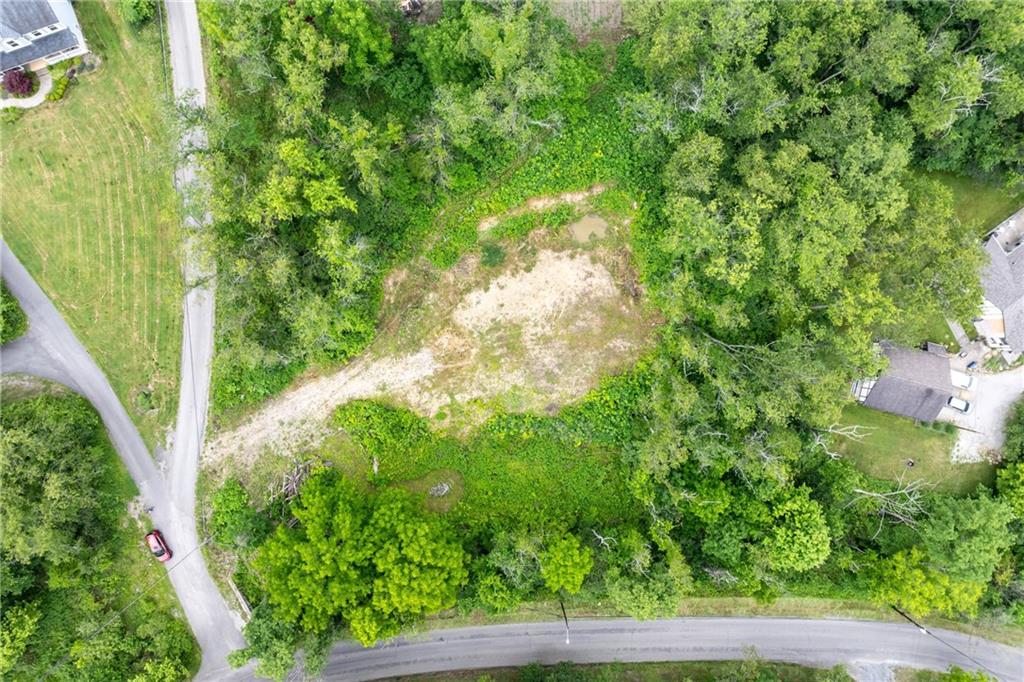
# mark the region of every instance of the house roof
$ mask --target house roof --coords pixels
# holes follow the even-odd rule
[[[889,344],[882,344],[883,351],[889,360],[889,367],[877,381],[864,401],[864,405],[876,409],[905,416],[923,421],[932,421],[936,419],[952,393],[949,359],[943,354],[903,348]]]
[[[78,45],[78,39],[70,29],[66,28],[60,31],[41,37],[24,47],[8,53],[0,52],[0,72],[15,68],[60,51]],[[0,0],[0,7],[7,3]]]
[[[1005,336],[1008,343],[1014,350],[1024,350],[1024,210],[1023,208],[995,228],[985,241],[984,246],[989,262],[982,273],[982,282],[985,298],[1002,311],[1004,318]]]
[[[48,26],[61,23],[54,8],[48,0],[0,0],[0,39],[16,38]],[[9,52],[0,52],[0,72],[14,68],[79,44],[79,37],[65,19],[63,29],[37,38],[26,45]],[[77,29],[77,22],[71,9],[62,7],[57,8],[64,13],[70,12],[70,17],[75,23],[74,28]]]
[[[46,0],[3,0],[0,4],[0,38],[14,38],[38,29],[57,23],[58,19],[50,5]]]

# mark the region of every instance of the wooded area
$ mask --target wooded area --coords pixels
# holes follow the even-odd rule
[[[323,664],[329,642],[347,631],[367,645],[443,608],[509,610],[524,600],[583,591],[639,618],[673,614],[685,594],[749,594],[766,603],[785,593],[866,598],[912,613],[1023,624],[1024,556],[1019,438],[1011,434],[997,487],[958,497],[907,481],[874,480],[834,453],[834,432],[852,380],[881,370],[877,339],[897,340],[935,319],[971,319],[980,302],[978,226],[959,221],[950,191],[922,171],[940,171],[1018,186],[1024,181],[1024,5],[998,2],[626,2],[622,35],[582,46],[542,2],[445,3],[440,19],[423,23],[405,18],[390,6],[326,0],[201,4],[216,95],[208,120],[220,293],[214,407],[222,413],[271,397],[306,367],[343,362],[365,349],[374,336],[383,278],[395,265],[421,255],[444,267],[477,246],[473,217],[512,208],[529,195],[612,183],[638,203],[631,243],[642,285],[665,319],[659,348],[635,369],[553,416],[499,414],[462,440],[435,433],[415,414],[374,404],[343,405],[335,418],[367,458],[439,463],[535,452],[543,462],[576,450],[607,454],[607,496],[596,502],[567,484],[554,504],[532,499],[515,484],[466,495],[444,516],[423,510],[381,476],[360,496],[336,473],[314,472],[293,505],[265,516],[254,510],[236,483],[215,498],[214,523],[243,557],[239,586],[259,605],[245,632],[262,674],[283,678],[297,646],[307,647],[306,670]],[[269,531],[258,526],[280,516],[294,520]]]

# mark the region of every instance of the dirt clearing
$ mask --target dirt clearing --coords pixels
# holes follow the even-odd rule
[[[499,266],[487,267],[476,254],[466,255],[449,270],[440,270],[422,260],[388,277],[378,339],[364,356],[338,371],[302,382],[249,417],[244,423],[213,438],[204,452],[207,467],[227,459],[245,467],[270,448],[280,455],[314,447],[334,430],[327,419],[337,406],[358,398],[379,398],[410,408],[440,427],[462,433],[497,410],[551,413],[595,387],[601,376],[628,369],[651,343],[660,318],[643,304],[624,240],[628,217],[608,218],[590,214],[575,223],[551,230],[537,230],[514,243],[502,242],[507,254]]]

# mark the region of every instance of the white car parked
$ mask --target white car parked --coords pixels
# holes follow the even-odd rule
[[[974,408],[973,404],[969,402],[956,397],[951,396],[947,401],[947,406],[959,411],[964,414],[970,414]]]
[[[973,390],[976,384],[976,377],[972,375],[968,375],[957,371],[951,371],[951,381],[952,385],[958,388],[966,390]]]

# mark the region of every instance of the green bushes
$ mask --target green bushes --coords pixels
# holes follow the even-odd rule
[[[165,573],[142,546],[140,526],[125,514],[135,490],[108,442],[101,420],[83,398],[64,394],[47,394],[29,399],[5,402],[0,417],[0,524],[5,529],[0,542],[0,594],[4,606],[0,676],[13,681],[53,679],[122,680],[137,679],[184,680],[197,662],[197,649],[187,626],[173,615],[173,595],[160,576]],[[138,592],[143,585],[152,588],[143,595]]]
[[[52,89],[46,96],[47,101],[58,101],[63,98],[70,83],[70,79],[66,76],[59,76],[53,80]]]
[[[18,302],[10,292],[5,285],[0,285],[0,344],[6,343],[24,334],[28,328],[28,319]]]
[[[151,20],[156,15],[157,9],[156,4],[157,0],[117,0],[117,9],[122,18],[130,25],[137,28]]]
[[[223,545],[238,545],[242,546],[257,545],[263,541],[269,531],[267,519],[251,506],[247,492],[236,479],[228,479],[215,494],[212,500],[212,515],[210,525],[210,531],[215,541]]]

